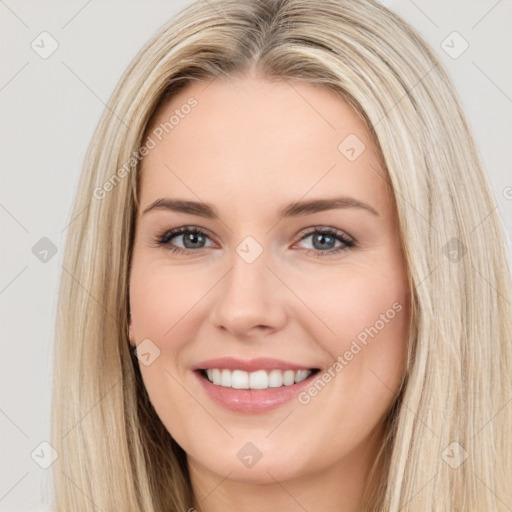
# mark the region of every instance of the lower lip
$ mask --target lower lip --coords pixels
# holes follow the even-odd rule
[[[289,386],[283,386],[276,388],[269,388],[261,390],[257,390],[235,389],[213,384],[198,371],[193,371],[210,398],[218,404],[230,410],[245,413],[257,413],[264,412],[275,409],[296,397],[305,388],[310,385],[316,374],[315,372],[303,381]]]

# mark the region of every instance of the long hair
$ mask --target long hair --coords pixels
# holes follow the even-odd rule
[[[372,511],[498,511],[512,508],[512,347],[511,274],[504,229],[468,123],[449,76],[424,39],[397,15],[374,0],[210,0],[191,4],[157,32],[127,68],[104,111],[87,152],[67,236],[58,307],[52,413],[52,444],[60,455],[53,467],[57,511],[187,512],[193,502],[185,454],[164,427],[150,403],[128,340],[129,304],[128,281],[138,201],[140,161],[147,150],[146,130],[157,107],[190,82],[242,76],[251,68],[267,80],[301,81],[329,88],[355,109],[378,144],[397,207],[401,239],[411,286],[411,325],[406,376],[400,396],[390,413],[385,444],[385,466]]]

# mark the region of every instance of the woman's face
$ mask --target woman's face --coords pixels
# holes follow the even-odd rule
[[[158,112],[144,158],[130,282],[131,330],[138,349],[140,371],[152,403],[163,424],[187,453],[192,474],[260,483],[307,477],[333,471],[354,481],[366,472],[382,441],[381,421],[398,388],[406,360],[409,312],[406,267],[400,243],[395,206],[382,168],[362,121],[346,103],[324,88],[297,82],[271,82],[251,77],[237,81],[190,84]]]

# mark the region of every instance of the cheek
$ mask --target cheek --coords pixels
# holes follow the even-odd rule
[[[195,278],[193,273],[168,266],[156,265],[151,262],[140,261],[133,264],[130,280],[130,307],[134,332],[137,339],[154,336],[155,338],[162,339],[169,336],[174,329],[182,322],[186,323],[187,315],[208,291],[213,283],[209,284],[208,279],[199,280]]]
[[[376,265],[372,268],[356,268],[356,265],[315,275],[314,273],[302,273],[302,277],[296,276],[294,288],[311,314],[295,316],[308,322],[307,330],[310,331],[314,323],[318,324],[315,329],[319,334],[318,340],[330,347],[333,355],[349,348],[351,340],[356,339],[363,343],[378,336],[382,339],[388,337],[395,337],[404,330],[408,319],[407,303],[409,294],[404,276],[400,269],[395,270],[389,266],[385,268]]]
[[[307,320],[302,315],[303,329],[309,332],[322,321],[321,329],[315,327],[318,336],[316,340],[331,357],[333,362],[331,374],[336,377],[330,380],[344,403],[366,411],[385,409],[398,387],[404,371],[407,357],[409,314],[409,292],[402,271],[388,266],[386,271],[382,269],[345,269],[328,279],[308,280],[298,294],[308,298],[308,308],[316,314]]]
[[[138,345],[148,339],[155,343],[159,351],[158,356],[148,365],[139,363],[142,378],[150,399],[158,416],[169,432],[171,432],[186,445],[190,444],[189,437],[193,437],[190,431],[190,423],[206,424],[210,428],[215,428],[214,424],[209,424],[209,417],[204,417],[201,410],[182,384],[185,372],[183,361],[183,350],[195,336],[195,331],[199,326],[194,317],[198,310],[197,304],[211,286],[194,280],[191,273],[157,263],[140,257],[134,260],[130,277],[130,307],[133,331]]]

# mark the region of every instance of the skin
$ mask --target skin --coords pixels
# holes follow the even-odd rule
[[[299,82],[269,81],[247,74],[243,78],[190,84],[159,110],[152,126],[165,121],[192,96],[199,102],[144,158],[130,280],[131,340],[134,345],[149,337],[161,353],[149,366],[139,364],[147,392],[163,424],[186,452],[196,501],[190,505],[203,512],[275,510],[286,511],[320,510],[354,512],[362,510],[364,486],[373,485],[368,473],[381,444],[384,431],[380,423],[392,401],[405,369],[410,305],[406,266],[399,238],[397,214],[379,157],[362,121],[350,106],[325,88]],[[252,414],[229,411],[209,399],[190,367],[213,357],[233,356],[245,359],[271,357],[325,369],[348,350],[359,333],[376,322],[396,301],[403,307],[307,405],[294,400],[266,413]],[[294,201],[344,195],[368,204],[378,212],[378,216],[362,208],[340,208],[277,220],[277,210]],[[196,226],[208,235],[186,254],[176,254],[155,242],[165,231],[184,226]],[[158,198],[182,198],[212,204],[220,215],[218,220],[162,209],[141,213]],[[315,234],[301,238],[318,227],[332,227],[357,242],[357,246],[329,256],[320,253],[344,244],[332,238],[325,249],[314,243]],[[249,265],[235,250],[247,236],[252,236],[264,251]],[[367,148],[352,162],[337,147],[350,134],[355,134]],[[263,454],[260,460],[248,469],[236,454],[249,441]],[[183,248],[191,236],[177,235],[168,244]]]

